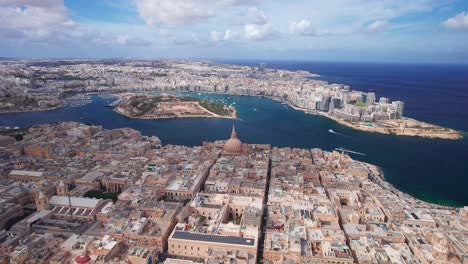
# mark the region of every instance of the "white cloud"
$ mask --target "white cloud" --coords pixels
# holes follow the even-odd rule
[[[117,38],[117,43],[124,46],[131,46],[140,47],[149,46],[151,43],[148,41],[143,39],[137,38],[132,38],[128,35],[127,34],[123,35],[118,35]]]
[[[288,23],[292,21],[296,21],[300,18],[310,18],[314,28],[317,30],[317,35],[335,35],[352,34],[357,32],[368,31],[365,26],[378,20],[387,21],[392,21],[399,17],[414,14],[424,15],[429,12],[438,10],[451,5],[451,1],[429,0],[328,0],[324,1],[289,1],[286,6],[279,1],[272,1],[267,10],[268,17],[270,18],[271,22],[276,24],[283,23]]]
[[[224,35],[222,32],[216,31],[212,31],[211,34],[211,39],[213,42],[234,41],[238,40],[239,38],[239,34],[236,32],[229,29],[227,29],[226,31],[225,29]]]
[[[247,5],[252,2],[249,0],[134,0],[139,14],[147,24],[153,26],[159,24],[163,24],[171,27],[189,24],[195,22],[211,17],[215,17],[220,10],[240,5]]]
[[[449,29],[464,29],[468,30],[468,13],[464,12],[462,12],[455,16],[448,19],[442,23],[443,25],[444,26]]]
[[[126,45],[128,41],[129,37],[128,35],[119,35],[117,38],[117,43],[121,44],[122,45]]]
[[[26,0],[2,0],[0,3],[0,32],[9,35],[14,32],[18,37],[43,38],[48,36],[55,32],[72,28],[76,26],[75,22],[70,19],[66,8],[62,0],[46,0],[42,1]]]
[[[236,32],[229,29],[227,29],[224,34],[224,40],[227,41],[234,41],[238,40],[240,36],[239,37],[239,33]]]
[[[388,22],[384,20],[376,20],[367,26],[367,30],[373,32],[380,32],[384,30],[388,27]]]
[[[246,24],[250,24],[263,25],[268,23],[268,20],[263,11],[259,9],[256,7],[250,7],[249,9],[248,7],[246,18]]]
[[[202,44],[207,42],[207,40],[203,40],[203,41],[199,38],[197,34],[193,33],[188,37],[186,36],[179,36],[173,37],[170,39],[168,41],[169,44],[180,45],[180,46],[189,45],[202,45]]]
[[[249,24],[244,26],[245,37],[250,40],[267,40],[276,38],[279,36],[279,32],[270,24],[261,25]]]
[[[222,33],[217,31],[212,31],[211,34],[211,40],[217,42],[221,41],[223,39],[222,37]]]
[[[312,26],[309,20],[303,19],[302,20],[295,22],[290,23],[289,27],[289,31],[291,34],[295,34],[307,36],[312,36],[316,35],[316,31],[315,30]]]

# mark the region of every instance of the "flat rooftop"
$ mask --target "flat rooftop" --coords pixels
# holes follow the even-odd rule
[[[251,246],[255,246],[255,239],[247,238],[232,236],[224,236],[204,234],[181,231],[176,230],[171,238],[178,239],[209,242],[214,243],[218,243],[238,245]]]

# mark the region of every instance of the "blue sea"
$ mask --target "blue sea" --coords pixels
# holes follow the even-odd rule
[[[222,61],[222,63],[256,66],[265,62],[268,68],[273,68],[293,70],[305,70],[322,76],[315,79],[323,80],[333,83],[340,83],[349,85],[351,89],[365,91],[374,91],[378,97],[387,97],[394,101],[400,100],[405,102],[405,115],[420,120],[468,132],[468,65],[455,65],[379,63],[328,62],[267,61],[232,61]]]
[[[460,206],[468,205],[468,141],[466,132],[463,140],[439,140],[379,134],[352,130],[324,117],[311,115],[295,110],[279,102],[266,98],[208,94],[190,94],[193,96],[233,104],[238,111],[239,120],[198,118],[159,120],[145,120],[131,119],[114,113],[111,109],[104,107],[105,100],[94,96],[93,103],[82,107],[59,109],[55,111],[0,115],[0,126],[26,126],[36,124],[71,120],[102,125],[106,128],[130,127],[139,130],[146,135],[155,135],[161,138],[163,144],[177,144],[190,146],[199,145],[206,141],[225,139],[229,136],[232,124],[235,123],[240,139],[248,143],[265,143],[282,147],[319,148],[330,150],[340,147],[367,154],[363,156],[352,154],[353,158],[377,165],[383,169],[386,179],[400,189],[426,201],[447,205]],[[468,66],[452,65],[383,64],[351,63],[266,61],[267,67],[294,70],[305,70],[322,75],[320,79],[349,85],[353,89],[365,91],[374,91],[377,95],[405,101],[405,116],[468,132]],[[232,63],[246,65],[258,65],[259,61],[228,61]],[[342,135],[329,133],[330,128]]]

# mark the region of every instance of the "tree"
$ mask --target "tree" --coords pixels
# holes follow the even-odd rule
[[[206,219],[206,217],[201,215],[199,218],[199,223],[201,224],[205,223]]]

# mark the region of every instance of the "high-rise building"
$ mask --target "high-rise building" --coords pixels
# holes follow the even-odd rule
[[[375,103],[376,99],[376,96],[374,92],[368,92],[366,97],[366,101],[365,101],[367,105],[371,105]]]
[[[379,102],[381,104],[388,104],[389,103],[389,99],[385,97],[380,97]]]
[[[330,96],[323,96],[320,103],[320,110],[323,111],[328,111],[329,109],[331,98]]]
[[[346,91],[344,92],[343,92],[340,94],[341,98],[340,98],[342,106],[343,106],[348,103],[349,99],[349,93],[350,92]]]
[[[395,101],[393,102],[392,103],[392,104],[394,107],[396,111],[397,117],[398,118],[402,117],[404,113],[404,102],[402,101]]]
[[[335,108],[340,108],[340,99],[336,98],[332,98],[330,102],[329,108],[328,112],[329,110],[330,113],[334,111]]]

